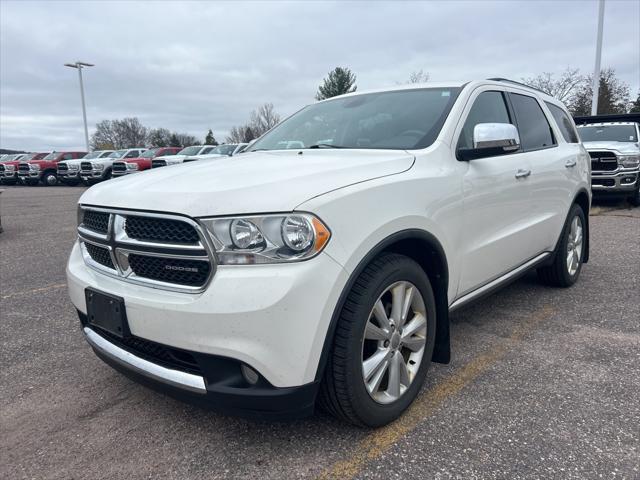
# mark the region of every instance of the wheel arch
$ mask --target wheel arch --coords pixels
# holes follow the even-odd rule
[[[383,252],[391,252],[404,255],[414,260],[422,267],[430,281],[436,301],[436,334],[434,352],[431,360],[438,363],[449,363],[450,359],[449,317],[448,302],[449,269],[447,259],[442,245],[434,235],[424,230],[416,229],[407,229],[395,233],[387,237],[374,246],[360,261],[349,277],[334,309],[324,342],[315,378],[321,381],[328,360],[338,319],[349,292],[358,277],[369,263]]]

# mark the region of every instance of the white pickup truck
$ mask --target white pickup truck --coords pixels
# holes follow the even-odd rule
[[[217,147],[213,145],[198,145],[186,147],[176,154],[169,156],[158,156],[152,160],[152,168],[154,168],[181,163],[187,158],[197,157],[201,155],[206,155]]]
[[[84,161],[90,161],[96,159],[102,159],[107,157],[113,153],[113,150],[96,150],[89,153],[81,159],[67,160],[58,162],[57,167],[57,175],[59,180],[63,183],[69,185],[78,185],[81,181],[80,173],[81,167],[81,163]]]
[[[402,414],[418,395],[432,362],[447,363],[450,358],[449,313],[486,295],[534,268],[542,282],[559,287],[573,286],[589,256],[590,159],[564,106],[553,97],[510,80],[492,80],[411,85],[339,96],[305,107],[262,136],[241,156],[158,169],[89,188],[79,200],[78,236],[66,266],[70,298],[78,311],[83,337],[102,360],[130,377],[181,398],[228,412],[270,419],[310,415],[317,405],[348,422],[373,427],[387,424]]]
[[[591,183],[594,195],[626,197],[633,206],[640,206],[640,114],[628,114],[618,115],[613,119],[608,115],[593,117],[582,117],[577,123],[583,122],[578,127],[578,131],[584,145],[591,157],[591,168],[592,172]]]

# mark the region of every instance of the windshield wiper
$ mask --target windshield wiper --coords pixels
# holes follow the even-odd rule
[[[318,143],[320,144],[315,144],[305,148],[311,149],[330,148],[340,149],[345,148],[350,148],[348,147],[342,146],[326,143]]]

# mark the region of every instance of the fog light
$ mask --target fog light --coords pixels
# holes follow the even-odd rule
[[[259,378],[259,376],[257,372],[251,368],[243,364],[242,366],[241,364],[241,371],[244,378],[249,384],[254,385],[258,382]]]

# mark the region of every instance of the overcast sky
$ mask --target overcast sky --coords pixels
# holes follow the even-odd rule
[[[543,72],[560,72],[570,65],[589,73],[593,68],[597,18],[597,1],[405,2],[207,2],[51,1],[41,2],[0,0],[0,147],[38,151],[67,148],[84,149],[77,71],[63,67],[64,63],[79,60],[97,64],[84,72],[85,88],[90,131],[99,120],[136,116],[148,127],[164,127],[203,138],[210,127],[220,141],[232,126],[245,122],[254,107],[269,101],[283,117],[312,101],[319,83],[334,66],[347,66],[355,72],[359,89],[377,88],[405,81],[411,72],[420,69],[429,72],[432,81],[465,80],[498,76],[520,79]],[[640,0],[606,0],[602,66],[612,66],[636,95],[640,87]]]

